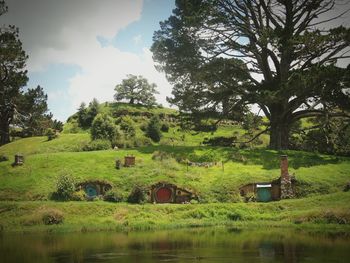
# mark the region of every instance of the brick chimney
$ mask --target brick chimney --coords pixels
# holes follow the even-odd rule
[[[284,199],[293,198],[294,195],[291,182],[291,177],[288,172],[288,159],[287,155],[281,155],[280,167],[281,169],[280,185],[281,189],[281,199]]]
[[[286,155],[282,155],[280,156],[281,158],[280,163],[281,173],[281,177],[289,177],[288,168],[288,156]]]

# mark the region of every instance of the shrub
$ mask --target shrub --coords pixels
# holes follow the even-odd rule
[[[238,221],[242,220],[242,215],[240,213],[236,212],[231,212],[227,214],[227,218],[230,220],[234,221]]]
[[[68,122],[64,125],[64,132],[67,133],[74,133],[72,134],[78,133],[80,129],[77,120],[73,119],[72,121]]]
[[[164,132],[168,132],[169,130],[169,124],[167,123],[163,123],[161,126],[161,131]]]
[[[140,129],[144,132],[146,132],[147,128],[147,124],[146,123],[142,123],[140,126]]]
[[[66,174],[63,174],[59,176],[56,184],[56,191],[53,195],[53,199],[62,200],[70,200],[72,196],[75,191],[75,184],[74,180],[70,175]]]
[[[42,218],[42,222],[46,225],[50,225],[63,223],[64,218],[63,213],[59,210],[49,208],[51,209],[45,209],[40,213],[42,213],[41,218]]]
[[[118,128],[114,123],[114,122],[113,118],[105,114],[97,114],[97,115],[92,123],[91,130],[91,134],[92,140],[102,139],[104,140],[108,140],[112,143],[120,137],[120,132]]]
[[[232,144],[238,139],[235,137],[225,137],[219,136],[221,137],[205,138],[204,137],[203,144],[214,146],[220,146],[227,147],[232,146]]]
[[[78,190],[80,191],[76,191],[73,193],[72,194],[70,199],[73,201],[82,201],[86,200],[87,196],[84,190]]]
[[[48,128],[46,134],[46,135],[48,139],[48,141],[52,140],[58,137],[57,133],[52,128]]]
[[[132,191],[128,197],[127,201],[130,203],[133,203],[142,204],[146,202],[147,198],[146,190],[144,188],[136,186]]]
[[[134,145],[135,147],[148,146],[152,145],[152,142],[150,138],[144,136],[140,137],[142,136],[138,137],[135,137],[134,140]]]
[[[110,189],[112,190],[107,191],[105,195],[104,194],[104,199],[105,201],[114,202],[119,202],[123,201],[123,197],[121,193],[115,189]]]
[[[106,150],[111,149],[111,142],[108,140],[98,139],[96,140],[90,141],[89,143],[83,146],[82,150],[85,151],[91,151]]]
[[[136,134],[136,130],[134,121],[128,116],[125,116],[121,118],[119,122],[119,125],[125,136],[125,138],[127,138],[134,137]]]
[[[2,154],[0,156],[0,162],[8,161],[10,159],[8,157]]]
[[[153,116],[150,120],[147,127],[146,132],[147,137],[151,138],[154,142],[159,142],[161,138],[162,134],[161,135],[160,125],[160,121],[158,116]]]

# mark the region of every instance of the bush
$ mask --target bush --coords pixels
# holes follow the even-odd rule
[[[63,223],[64,218],[63,214],[60,210],[54,209],[46,209],[41,212],[42,214],[41,219],[42,217],[42,222],[46,225],[50,225]]]
[[[125,116],[121,118],[119,122],[119,125],[125,136],[125,138],[127,138],[134,137],[136,134],[136,130],[134,121],[128,116]]]
[[[75,182],[73,178],[70,175],[64,174],[58,177],[56,184],[56,191],[53,195],[53,199],[60,200],[70,200],[72,196],[75,191]]]
[[[169,130],[169,124],[167,123],[163,123],[161,127],[161,131],[164,132],[168,132]]]
[[[8,161],[10,159],[8,157],[2,154],[0,156],[0,162]]]
[[[152,142],[150,138],[142,136],[143,137],[135,137],[134,140],[134,145],[135,147],[148,146],[152,145]]]
[[[90,141],[89,143],[83,146],[82,150],[85,151],[91,151],[106,150],[111,149],[111,142],[108,140],[98,139],[96,140]]]
[[[204,144],[212,146],[219,146],[228,147],[232,146],[232,144],[238,139],[235,137],[225,137],[219,136],[221,137],[204,138],[203,143]]]
[[[97,114],[97,115],[94,120],[91,127],[91,134],[92,140],[102,139],[103,140],[108,140],[112,143],[117,140],[120,136],[120,132],[118,128],[114,123],[114,122],[113,118],[105,114]]]
[[[82,201],[86,200],[87,196],[84,190],[81,190],[77,191],[73,193],[72,194],[70,199],[73,201]]]
[[[147,196],[145,188],[139,187],[138,186],[134,188],[130,194],[127,200],[130,203],[138,204],[142,204],[146,202],[147,200]]]
[[[67,122],[64,126],[64,133],[72,133],[74,134],[79,132],[80,130],[79,125],[77,121],[78,120],[73,119],[72,120]]]
[[[161,138],[162,134],[161,135],[160,125],[160,121],[158,116],[153,116],[150,120],[147,127],[146,132],[147,137],[151,138],[154,142],[159,142]]]
[[[48,141],[52,140],[58,137],[57,133],[55,132],[56,131],[50,128],[48,128],[46,134],[46,135],[48,139]]]
[[[104,194],[104,199],[105,201],[114,202],[121,202],[123,201],[123,197],[121,193],[115,189],[110,189],[112,190],[107,191],[105,195]]]

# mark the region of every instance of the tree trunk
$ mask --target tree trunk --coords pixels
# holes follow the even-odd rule
[[[129,102],[129,104],[134,104],[134,98],[131,98]]]
[[[276,122],[271,122],[270,131],[270,141],[269,148],[276,150],[279,150],[288,149],[289,145],[289,135],[290,127],[289,123],[282,122],[278,122],[274,121]]]
[[[0,145],[2,145],[6,144],[10,142],[9,128],[9,124],[6,122],[0,121]]]

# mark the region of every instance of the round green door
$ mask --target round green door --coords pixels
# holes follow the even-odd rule
[[[262,187],[264,188],[258,188],[257,191],[257,197],[258,201],[262,202],[266,202],[271,201],[271,188],[267,187]]]

